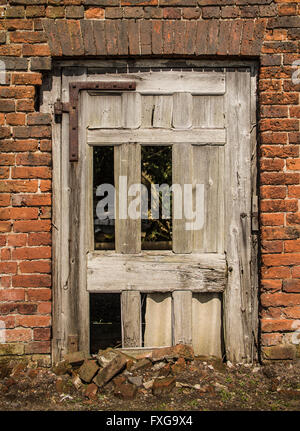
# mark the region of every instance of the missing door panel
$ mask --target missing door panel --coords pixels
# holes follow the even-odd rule
[[[97,353],[101,349],[105,349],[109,347],[113,347],[117,348],[122,346],[121,319],[121,313],[120,294],[116,293],[117,294],[104,293],[106,294],[90,294],[90,353]]]

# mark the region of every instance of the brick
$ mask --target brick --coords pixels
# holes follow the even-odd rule
[[[123,384],[116,386],[114,392],[114,396],[121,399],[126,400],[133,400],[136,396],[138,390],[136,385],[129,383],[123,383]]]
[[[299,178],[300,178],[298,173],[289,173],[279,172],[275,173],[271,172],[265,172],[261,174],[261,184],[267,184],[274,185],[279,184],[277,185],[290,184],[298,184],[299,182]]]
[[[51,234],[49,233],[30,233],[32,234],[28,234],[28,245],[30,246],[34,246],[51,245]]]
[[[274,240],[276,241],[262,241],[261,243],[262,249],[262,253],[282,253],[283,251],[283,241],[278,241]]]
[[[88,19],[104,19],[106,13],[106,18],[109,18],[109,16],[107,16],[107,10],[102,9],[104,8],[95,7],[94,8],[90,8],[85,11],[85,18]],[[119,18],[123,17],[121,16],[123,15],[119,16],[117,17]],[[111,8],[114,10],[115,10],[115,8]]]
[[[78,372],[80,377],[84,382],[89,383],[91,382],[94,377],[97,373],[100,367],[97,364],[95,360],[85,360],[81,366]]]
[[[47,41],[45,33],[41,32],[33,31],[15,31],[10,33],[10,42],[13,43],[42,43]]]
[[[259,14],[258,10],[258,6],[241,6],[240,9],[240,16],[244,18],[254,18],[258,16]]]
[[[51,258],[51,247],[44,247],[40,246],[42,247],[20,247],[13,250],[13,259],[19,260],[24,259],[42,259]]]
[[[265,347],[262,349],[263,353],[263,357],[264,359],[273,360],[291,360],[295,359],[296,355],[296,347],[291,345],[290,346],[286,345],[279,345],[277,346]]]
[[[125,7],[123,11],[125,19],[126,18],[136,18],[134,19],[143,18],[144,16],[144,11],[142,7]]]
[[[283,285],[283,291],[289,293],[300,293],[300,280],[295,279],[292,279],[288,280],[284,280]],[[285,245],[287,243],[286,241]]]
[[[265,333],[267,334],[262,334],[261,337],[262,345],[265,346],[270,346],[278,344],[282,342],[283,335],[279,333]]]
[[[182,17],[185,19],[193,19],[197,20],[200,17],[201,13],[201,9],[199,8],[191,8],[185,7],[187,8],[182,8]]]
[[[264,290],[276,292],[276,291],[280,291],[282,287],[282,280],[274,279],[269,279],[271,280],[266,279],[262,279],[264,280],[261,280],[261,285]]]
[[[118,373],[125,367],[127,360],[123,355],[118,354],[108,365],[101,369],[97,375],[94,380],[94,382],[98,387],[102,387],[109,381]]]
[[[46,11],[46,16],[49,18],[64,18],[65,14],[65,10],[63,6],[47,6]]]
[[[4,99],[0,100],[0,112],[14,112],[15,110],[15,101],[13,100],[2,100]]]
[[[29,73],[21,72],[23,73],[18,72],[20,73],[13,73],[12,76],[12,84],[17,84],[17,85],[21,84],[28,85],[41,85],[42,83],[42,75],[38,73]]]
[[[22,48],[22,50],[23,56],[27,57],[28,56],[50,56],[50,50],[47,44],[32,44],[34,45],[28,44],[24,44]]]
[[[274,255],[264,255],[262,258],[263,264],[267,266],[282,266],[287,265],[300,264],[300,253],[284,253],[286,254]]]
[[[34,111],[34,101],[29,99],[27,99],[22,100],[17,100],[16,103],[16,111],[30,112]]]
[[[51,314],[52,308],[50,300],[49,302],[43,302],[38,304],[37,312],[40,314]]]
[[[6,356],[7,355],[23,355],[24,353],[24,344],[20,343],[2,343],[4,344],[0,344],[0,355]]]
[[[26,17],[29,18],[44,17],[46,13],[45,6],[40,6],[36,5],[34,6],[27,6],[26,9]]]
[[[44,287],[50,287],[51,285],[51,276],[47,274],[33,274],[29,275],[14,275],[12,278],[12,283],[14,287],[37,287],[35,288]]]
[[[25,114],[19,113],[11,113],[6,115],[6,124],[9,125],[24,125],[26,117]]]
[[[295,319],[299,319],[300,317],[300,306],[295,306],[293,307],[287,307],[283,309],[283,315],[288,318]]]
[[[43,261],[37,260],[39,261],[28,261],[20,262],[19,267],[20,271],[24,274],[29,273],[51,273],[51,263],[48,261]]]
[[[4,182],[0,183],[0,192],[23,192],[25,193],[36,192],[38,188],[38,184],[37,180],[27,180],[29,181],[23,180],[6,180],[4,184]]]
[[[293,28],[291,27],[299,28],[300,26],[300,17],[298,16],[291,17],[289,16],[283,16],[279,17],[268,19],[268,23],[267,27],[270,28]]]
[[[74,19],[83,18],[84,14],[84,7],[82,6],[77,6],[73,5],[71,6],[67,6],[66,9],[66,18],[70,18]]]
[[[288,107],[280,105],[263,105],[261,108],[261,116],[264,117],[276,117],[274,118],[283,117],[287,117],[288,115]]]
[[[16,159],[16,163],[17,165],[30,166],[47,166],[51,165],[52,160],[51,159],[51,155],[46,153],[20,153],[22,154],[17,154]],[[37,128],[44,129],[41,127],[36,127],[32,127],[37,129],[39,129]],[[43,135],[46,134],[42,132],[39,134]],[[46,128],[47,132],[50,129]],[[33,133],[34,136],[37,133]]]
[[[12,167],[11,174],[11,178],[51,178],[51,169],[48,167]]]
[[[50,348],[51,346],[49,341],[36,341],[32,342],[25,344],[25,352],[26,354],[43,353],[50,353]]]
[[[283,199],[285,198],[287,193],[287,189],[286,186],[283,186],[279,185],[277,186],[261,186],[260,191],[261,198],[268,199]]]
[[[50,328],[34,328],[33,331],[33,339],[36,341],[41,341],[50,340],[51,333]]]
[[[85,397],[90,398],[88,399],[93,400],[97,397],[96,396],[98,389],[97,385],[96,385],[93,383],[92,383],[88,385],[84,392]]]
[[[3,274],[16,274],[17,270],[17,266],[16,262],[0,262],[0,272]]]
[[[169,9],[168,7],[163,9],[163,17],[166,19],[181,19],[181,9],[179,8],[170,7]]]
[[[12,227],[12,223],[8,221],[0,221],[0,233],[6,232],[10,232]]]
[[[37,232],[50,231],[51,229],[51,222],[48,220],[35,220],[31,221],[18,221],[14,222],[14,231],[17,232]]]
[[[269,332],[288,331],[292,331],[293,329],[292,325],[294,324],[293,320],[283,319],[262,319],[261,322],[261,327],[263,332]]]
[[[0,196],[0,206],[9,206],[10,204],[10,194],[3,194],[3,192]]]
[[[27,297],[28,301],[43,301],[50,300],[51,298],[51,289],[47,288],[36,288],[32,289],[28,289],[27,292]]]
[[[47,193],[48,194],[28,194],[24,195],[20,194],[12,196],[12,201],[14,206],[33,206],[50,205],[51,203],[51,195]]]
[[[157,6],[158,4],[158,0],[121,0],[121,6]],[[162,5],[162,1],[164,1],[165,0],[161,0],[160,2]]]
[[[274,105],[272,104],[279,105],[298,105],[299,101],[299,94],[297,93],[262,93],[260,96],[260,100],[262,104],[269,104]]]
[[[168,394],[174,390],[176,382],[176,378],[174,377],[164,377],[166,378],[159,379],[155,379],[153,383],[152,390],[152,394],[156,396],[159,396]]]
[[[108,19],[121,19],[123,16],[123,8],[117,7],[109,7],[105,8],[105,18]],[[85,12],[87,13],[89,9]],[[148,9],[152,9],[154,8],[150,8]],[[86,16],[87,18],[89,17],[87,16]]]
[[[15,289],[0,289],[0,300],[3,301],[24,301],[25,299],[25,290],[23,289],[19,289],[13,288]],[[0,345],[1,347],[1,343]]]
[[[298,209],[298,200],[263,200],[261,203],[261,211],[266,212],[282,212],[280,211],[287,212],[296,212]]]
[[[288,186],[288,196],[291,198],[300,198],[300,185],[295,185],[291,186]]]
[[[240,9],[238,7],[234,6],[226,6],[221,8],[221,14],[222,18],[235,18],[239,17],[240,13]]]
[[[6,18],[23,18],[25,15],[25,10],[24,6],[8,6],[6,10]]]

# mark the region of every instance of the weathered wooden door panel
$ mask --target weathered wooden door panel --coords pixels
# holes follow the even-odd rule
[[[64,181],[67,193],[64,198],[69,217],[69,233],[64,235],[69,242],[68,253],[63,256],[69,263],[64,279],[66,286],[61,300],[65,307],[65,326],[63,338],[78,335],[78,347],[89,350],[89,292],[121,292],[121,298],[123,347],[150,347],[180,343],[192,344],[197,354],[223,357],[222,338],[225,342],[226,357],[231,360],[248,361],[253,357],[253,321],[248,317],[253,315],[253,291],[250,280],[251,248],[251,155],[250,136],[252,108],[250,87],[254,83],[247,69],[229,69],[224,72],[141,72],[134,74],[90,75],[73,76],[69,73],[63,76],[63,101],[68,102],[68,84],[79,80],[136,81],[136,90],[132,92],[112,91],[80,91],[79,160],[75,164],[64,162],[67,169]],[[176,217],[173,209],[172,250],[141,250],[141,218],[123,218],[118,195],[129,190],[130,186],[141,182],[141,149],[143,145],[159,146],[164,145],[172,146],[172,183],[177,184],[184,190],[185,185],[191,185],[190,191],[182,195],[182,217]],[[114,146],[114,180],[116,192],[115,248],[108,251],[94,249],[92,173],[93,147]],[[63,114],[62,139],[68,140],[68,115]],[[186,213],[185,200],[192,197],[192,206]],[[120,182],[121,177],[127,177],[126,190]],[[142,319],[142,294],[146,312]],[[130,196],[127,205],[134,201]]]

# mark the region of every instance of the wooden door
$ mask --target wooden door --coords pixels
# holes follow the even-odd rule
[[[152,347],[182,343],[192,344],[197,355],[224,356],[224,343],[228,360],[249,360],[253,355],[253,335],[251,327],[252,290],[250,269],[251,256],[251,147],[250,142],[251,104],[250,69],[229,69],[224,72],[167,71],[93,76],[91,80],[136,82],[136,91],[81,91],[79,99],[79,145],[78,162],[69,164],[66,204],[69,220],[69,262],[68,281],[69,291],[67,329],[69,336],[78,336],[79,348],[89,350],[89,293],[120,293],[122,316],[122,348]],[[193,210],[201,211],[199,226],[195,229],[186,228],[191,222],[182,207],[182,218],[173,217],[171,250],[142,249],[141,232],[141,218],[124,218],[119,204],[120,178],[126,177],[127,192],[131,185],[141,183],[141,150],[143,146],[171,146],[172,182],[184,188],[185,184],[192,184]],[[96,249],[94,234],[93,160],[95,148],[113,147],[114,160],[112,168],[116,191],[115,238],[114,249]],[[141,312],[141,294],[146,299],[145,329],[142,337]],[[63,87],[66,91],[70,82],[78,81],[78,77],[64,76]],[[202,200],[196,209],[196,185],[200,185]],[[62,136],[67,140],[67,116],[63,116]],[[83,72],[80,82],[89,79]],[[127,209],[134,198],[128,196]]]

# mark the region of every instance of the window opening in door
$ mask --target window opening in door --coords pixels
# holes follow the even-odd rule
[[[94,231],[94,246],[95,250],[115,250],[115,218],[113,212],[114,205],[111,201],[114,195],[112,191],[114,186],[114,146],[97,146],[93,148],[93,209]]]
[[[147,188],[148,208],[147,214],[142,216],[142,227],[141,238],[143,250],[167,250],[172,248],[172,193],[169,191],[172,184],[172,148],[170,145],[164,146],[153,146],[141,145],[141,180],[143,185]]]

